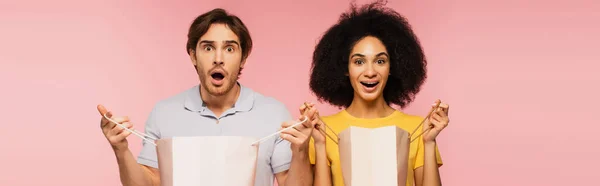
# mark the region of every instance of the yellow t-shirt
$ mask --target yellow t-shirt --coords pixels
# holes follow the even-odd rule
[[[410,133],[413,132],[423,119],[422,117],[405,114],[399,111],[395,111],[389,116],[382,118],[369,119],[357,118],[349,114],[345,109],[340,112],[333,115],[322,117],[322,119],[337,135],[350,126],[369,128],[375,128],[394,125]],[[422,136],[411,143],[409,151],[409,157],[408,164],[409,168],[408,172],[406,186],[412,186],[414,183],[414,170],[424,165],[424,146]],[[332,181],[334,186],[344,186],[343,180],[338,147],[331,139],[326,138],[326,150],[328,159],[330,163],[332,174]],[[311,164],[315,164],[315,152],[313,139],[311,137],[309,149],[309,155]],[[436,151],[437,161],[439,166],[443,165],[439,151],[436,146]],[[421,134],[422,127],[418,128],[415,135]],[[330,136],[335,137],[330,129],[326,129]]]

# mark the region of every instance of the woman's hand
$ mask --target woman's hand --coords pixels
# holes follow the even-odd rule
[[[324,144],[325,142],[325,135],[319,131],[319,127],[324,127],[323,123],[320,119],[318,111],[314,106],[316,104],[312,103],[304,103],[304,104],[300,106],[299,110],[301,114],[307,116],[311,124],[315,126],[313,129],[312,135],[311,135],[314,140],[315,145],[316,144]]]
[[[434,106],[438,104],[439,102],[439,107],[435,110],[434,110],[429,118],[425,122],[423,126],[423,130],[428,130],[426,129],[431,128],[430,130],[424,133],[423,132],[423,137],[424,143],[436,142],[435,141],[436,138],[442,130],[448,126],[449,122],[448,111],[449,113],[449,105],[441,102],[440,100],[437,100],[434,105]]]

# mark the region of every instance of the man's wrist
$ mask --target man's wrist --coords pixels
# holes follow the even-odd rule
[[[308,148],[305,148],[302,147],[298,148],[292,149],[292,159],[301,159],[308,158]]]
[[[120,149],[115,148],[114,150],[115,156],[118,158],[116,159],[121,159],[127,155],[127,154],[131,153],[129,149],[128,148]]]

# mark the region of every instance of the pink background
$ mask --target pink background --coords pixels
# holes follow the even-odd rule
[[[119,115],[129,115],[140,131],[154,102],[193,86],[198,80],[185,52],[186,31],[192,20],[201,13],[216,7],[223,7],[242,18],[249,28],[255,42],[255,47],[241,81],[249,87],[283,101],[294,115],[302,100],[316,101],[308,89],[308,71],[312,52],[317,39],[348,7],[348,1],[207,1],[89,1],[60,0],[56,1],[0,1],[0,86],[0,115],[3,121],[0,125],[0,185],[120,185],[115,158],[99,127],[99,116],[95,107],[100,102]],[[600,42],[600,3],[582,0],[566,2],[505,0],[501,1],[453,0],[398,0],[388,4],[408,17],[422,41],[430,63],[428,81],[414,103],[404,112],[423,115],[434,99],[439,98],[451,105],[451,124],[439,138],[440,148],[445,164],[441,170],[444,185],[598,185],[596,168],[600,165],[598,138],[594,136],[600,128],[598,113]],[[141,140],[130,136],[131,147],[136,156],[140,149]],[[323,113],[335,113],[337,109],[320,104]]]

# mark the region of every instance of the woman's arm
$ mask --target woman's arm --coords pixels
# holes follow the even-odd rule
[[[313,166],[311,166],[314,174],[313,179],[313,186],[332,186],[331,173],[331,168],[330,168],[326,150],[326,141],[325,134],[322,134],[318,128],[313,128],[310,143],[314,143],[314,157],[315,161]],[[322,126],[326,125],[320,119],[318,112],[318,110],[314,107],[314,103],[305,103],[300,106],[299,110],[301,114],[306,116],[310,118],[311,124],[314,126]],[[313,156],[312,154],[309,156]]]
[[[439,167],[437,162],[436,151],[436,145],[435,140],[434,142],[424,143],[424,166],[420,167],[415,170],[415,186],[441,186],[441,180],[439,172]]]
[[[415,186],[441,186],[441,180],[438,167],[439,169],[438,163],[436,138],[441,131],[448,126],[449,120],[448,113],[449,109],[449,105],[443,103],[439,100],[437,100],[432,108],[432,112],[430,116],[426,121],[423,126],[423,130],[425,131],[422,136],[424,152],[423,153],[424,158],[423,162],[423,166],[415,169]],[[439,107],[435,107],[435,105],[439,105]]]
[[[331,169],[328,162],[326,151],[325,143],[323,142],[315,142],[315,146],[314,144],[316,155],[314,169],[314,186],[330,186],[332,185],[331,174]]]

